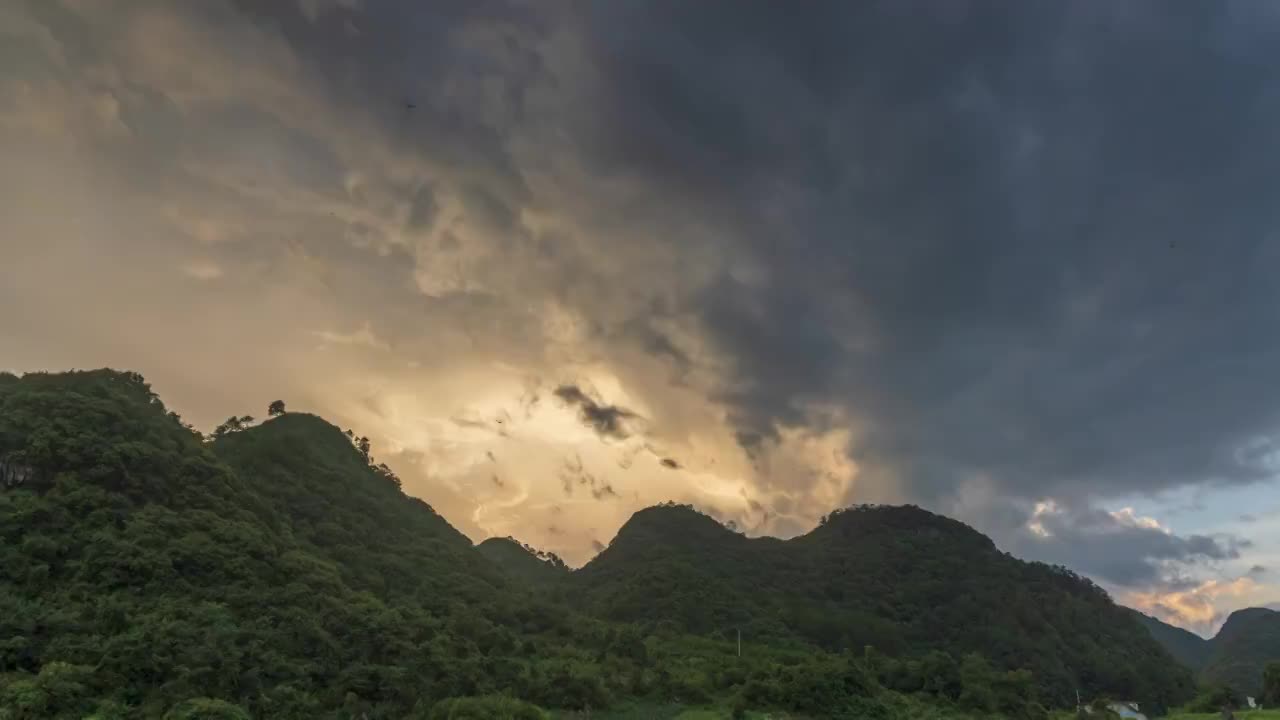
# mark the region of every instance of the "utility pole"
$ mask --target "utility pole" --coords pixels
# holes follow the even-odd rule
[[[740,629],[737,629],[737,654],[740,659],[741,656],[741,634]]]

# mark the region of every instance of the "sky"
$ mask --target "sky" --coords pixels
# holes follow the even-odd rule
[[[170,407],[207,432],[231,414],[263,415],[274,398],[370,437],[375,455],[470,538],[510,535],[584,564],[636,509],[667,500],[691,503],[750,535],[801,535],[833,508],[854,503],[911,503],[967,521],[1016,556],[1071,566],[1126,603],[1206,635],[1234,608],[1280,602],[1280,282],[1280,206],[1269,193],[1280,180],[1280,10],[1265,2],[1096,0],[815,2],[717,1],[300,0],[182,3],[161,0],[9,0],[0,8],[0,368],[19,372],[108,366],[142,372]]]

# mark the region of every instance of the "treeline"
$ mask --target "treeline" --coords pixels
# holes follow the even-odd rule
[[[1048,707],[1074,707],[1076,695],[1137,699],[1149,708],[1172,707],[1186,702],[1195,692],[1191,673],[1177,664],[1127,612],[1115,605],[1101,588],[1063,568],[1024,562],[999,551],[988,538],[961,523],[914,507],[859,506],[836,512],[809,534],[789,540],[743,537],[687,506],[665,505],[638,511],[600,555],[566,579],[563,600],[587,613],[622,622],[668,622],[678,631],[704,635],[739,631],[755,641],[860,653],[867,645],[890,657],[919,658],[938,649],[958,658],[977,653],[1001,671],[1030,670],[1035,697]]]

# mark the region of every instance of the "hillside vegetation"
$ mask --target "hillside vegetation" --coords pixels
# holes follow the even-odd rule
[[[567,573],[544,557],[515,559],[516,542],[476,548],[424,502],[404,496],[393,473],[373,461],[367,442],[314,416],[288,412],[262,423],[239,417],[206,438],[169,412],[137,374],[103,371],[0,377],[0,719],[114,718],[540,718],[548,708],[562,713],[658,703],[740,715],[762,709],[818,718],[971,717],[1044,718],[1043,704],[1060,704],[1065,687],[1171,703],[1190,692],[1186,674],[1096,588],[1063,570],[1016,562],[961,524],[908,508],[841,512],[809,535],[792,541],[748,540],[687,508],[655,508],[637,514],[605,553],[581,572]],[[741,656],[731,631],[744,630]]]
[[[815,645],[833,652],[870,646],[883,655],[914,657],[941,650],[957,656],[976,652],[1000,669],[1028,669],[1042,698],[1058,706],[1073,703],[1076,689],[1089,696],[1135,697],[1151,708],[1177,704],[1192,692],[1192,679],[1130,616],[1094,584],[1064,569],[1020,561],[996,549],[989,539],[961,523],[912,507],[857,507],[831,514],[814,532],[788,541],[746,538],[686,506],[648,508],[634,515],[607,549],[568,580],[583,611],[618,621],[670,624],[675,630],[731,637],[739,630],[750,641]],[[913,680],[889,679],[890,685],[911,689]]]
[[[1280,612],[1263,608],[1249,608],[1232,613],[1212,641],[1212,651],[1201,673],[1201,677],[1206,683],[1227,685],[1243,695],[1261,696],[1263,671],[1269,661],[1280,660]]]
[[[1280,612],[1264,608],[1248,608],[1232,613],[1214,638],[1207,640],[1153,618],[1141,616],[1142,622],[1156,639],[1179,661],[1196,671],[1201,682],[1209,686],[1227,686],[1239,697],[1262,697],[1264,669],[1269,662],[1280,661]]]
[[[1134,610],[1133,615],[1148,631],[1173,657],[1185,666],[1198,673],[1208,661],[1213,648],[1211,641],[1182,628],[1167,624],[1155,618]]]
[[[553,583],[567,576],[571,569],[555,554],[537,550],[509,537],[493,537],[483,541],[476,546],[478,551],[510,578],[521,582],[542,585]]]

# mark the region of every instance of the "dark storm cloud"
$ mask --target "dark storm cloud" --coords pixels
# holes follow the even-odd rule
[[[1280,89],[1266,71],[1276,60],[1277,18],[1267,5],[1196,2],[1174,13],[1161,3],[818,3],[801,12],[777,3],[620,2],[592,5],[585,22],[601,77],[598,104],[583,122],[584,151],[600,171],[635,174],[670,190],[674,208],[718,224],[734,238],[732,251],[768,269],[763,283],[726,277],[690,305],[735,371],[723,394],[745,445],[759,444],[780,423],[804,423],[806,403],[835,396],[871,422],[854,451],[863,462],[895,467],[914,497],[937,497],[967,474],[983,472],[1007,492],[1033,497],[1054,493],[1119,493],[1200,481],[1249,482],[1275,471],[1270,443],[1244,448],[1276,431],[1279,402],[1269,377],[1280,356],[1280,341],[1269,331],[1280,292],[1268,276],[1280,253],[1270,234],[1280,211],[1265,191],[1280,175],[1275,143]]]
[[[624,439],[631,435],[626,426],[626,420],[637,416],[632,411],[618,406],[605,404],[593,398],[576,385],[561,385],[554,390],[553,394],[567,404],[577,407],[580,420],[604,438]]]
[[[649,233],[656,248],[724,259],[708,283],[634,299],[634,307],[593,314],[605,301],[586,264],[546,238],[536,241],[540,260],[566,264],[564,298],[581,298],[588,334],[665,359],[682,381],[704,360],[653,321],[692,321],[717,365],[710,397],[723,404],[741,446],[758,454],[789,424],[811,428],[842,419],[813,410],[834,403],[859,423],[850,452],[859,464],[858,499],[876,499],[878,477],[893,485],[894,496],[939,506],[956,500],[966,480],[980,476],[993,490],[980,527],[1002,539],[1019,535],[1027,502],[1053,496],[1084,509],[1095,499],[1198,483],[1249,483],[1276,472],[1280,400],[1270,376],[1280,360],[1280,337],[1272,331],[1280,289],[1269,277],[1280,258],[1272,233],[1280,208],[1265,191],[1280,179],[1280,87],[1268,71],[1280,58],[1280,14],[1260,2],[1191,2],[1172,11],[1162,2],[815,2],[799,12],[785,3],[620,0],[580,5],[489,2],[377,3],[310,16],[287,3],[242,3],[245,14],[280,31],[307,66],[325,75],[338,102],[365,109],[388,133],[457,172],[451,195],[506,243],[531,242],[518,222],[543,162],[521,168],[512,146],[552,147],[589,179],[584,205],[619,209],[611,223]],[[1148,580],[1167,563],[1218,561],[1241,547],[1215,537],[1170,535],[1150,528],[1106,529],[1106,522],[1081,509],[1059,519],[1058,540],[1035,547],[1116,582]],[[626,438],[628,412],[567,385],[554,392],[603,438]],[[409,226],[429,227],[441,213],[436,186],[412,188]],[[635,201],[608,206],[590,193],[607,184],[639,189]],[[591,239],[605,255],[626,249],[606,231]],[[567,38],[573,63],[551,61],[554,38]],[[1134,543],[1120,559],[1102,549],[1118,535]],[[537,105],[534,88],[554,88],[553,101]],[[700,228],[664,246],[669,230]]]

